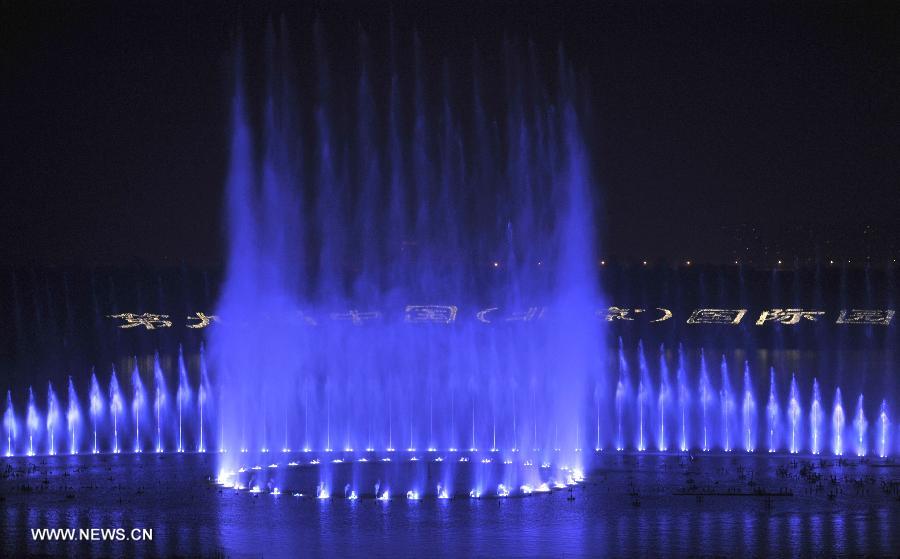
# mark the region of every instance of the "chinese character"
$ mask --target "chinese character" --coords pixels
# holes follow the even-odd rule
[[[143,326],[148,330],[156,329],[157,327],[164,328],[172,327],[172,322],[168,319],[169,315],[146,313],[139,314],[131,313],[120,313],[122,314],[109,315],[107,317],[125,320],[125,324],[119,325],[119,328],[125,329]]]
[[[499,309],[496,307],[491,307],[480,311],[476,313],[476,319],[484,323],[491,323],[491,321],[487,319],[487,314],[494,311]]]
[[[504,320],[509,321],[521,321],[526,322],[541,318],[543,316],[545,308],[543,307],[530,307],[525,311],[514,312]]]
[[[723,324],[738,325],[748,309],[696,309],[687,320],[687,324]]]
[[[456,306],[448,305],[407,305],[405,309],[405,322],[414,323],[450,323],[455,320],[458,309]]]
[[[664,308],[655,308],[663,313],[660,318],[650,321],[654,323],[657,322],[661,322],[670,319],[673,315],[672,311]]]
[[[606,321],[611,322],[617,320],[622,320],[633,321],[634,317],[628,315],[644,312],[644,309],[638,309],[640,308],[633,309],[621,308],[614,306],[608,308],[608,310],[605,316]],[[599,316],[602,316],[602,310],[599,310],[595,313]]]
[[[377,311],[365,311],[361,312],[357,310],[350,310],[343,313],[331,313],[330,317],[332,320],[341,321],[349,321],[355,325],[361,325],[364,321],[371,320],[375,320],[381,317],[381,313]]]
[[[188,324],[187,328],[198,329],[204,328],[208,326],[213,322],[218,322],[218,317],[214,315],[207,315],[202,312],[194,312],[195,316],[188,316],[187,319],[188,321],[195,320],[199,322],[196,324]]]
[[[773,309],[771,310],[763,311],[756,322],[757,326],[762,325],[766,322],[776,322],[787,325],[793,325],[799,323],[801,318],[815,322],[819,316],[825,313],[822,311],[806,311],[799,309]]]
[[[882,325],[889,326],[896,311],[890,309],[876,310],[853,309],[851,310],[842,310],[836,322],[838,324]]]

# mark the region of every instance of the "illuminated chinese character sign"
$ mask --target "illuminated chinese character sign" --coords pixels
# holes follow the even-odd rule
[[[459,321],[470,320],[487,325],[510,325],[552,320],[553,312],[551,307],[533,306],[517,309],[503,309],[491,306],[464,314],[456,305],[439,304],[409,304],[397,313],[375,309],[348,309],[319,314],[298,310],[291,320],[314,328],[326,323],[345,324],[359,327],[393,320],[412,325],[451,325]],[[739,326],[750,310],[745,308],[698,308],[681,318],[673,310],[663,307],[646,308],[611,306],[592,312],[595,317],[612,325],[630,323],[652,325],[680,322],[690,325]],[[843,309],[831,318],[825,310],[793,308],[771,308],[751,313],[757,317],[752,323],[755,327],[764,328],[769,325],[792,326],[797,327],[806,323],[830,322],[840,326],[890,326],[896,312],[892,309]],[[155,330],[172,328],[176,325],[198,330],[213,327],[221,317],[198,310],[177,321],[170,314],[125,312],[106,315],[115,321],[118,328],[128,330]]]

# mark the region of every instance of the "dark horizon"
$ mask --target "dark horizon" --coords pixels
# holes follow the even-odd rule
[[[44,3],[4,5],[4,17],[16,26],[4,35],[2,109],[9,132],[4,137],[5,200],[0,215],[3,261],[16,264],[221,267],[224,260],[223,194],[228,153],[228,102],[235,29],[240,28],[251,48],[260,48],[268,19],[283,17],[300,52],[312,49],[312,21],[321,19],[330,47],[355,56],[360,29],[370,37],[375,57],[384,56],[392,20],[401,46],[410,47],[414,30],[419,30],[428,66],[436,69],[447,59],[467,59],[474,43],[489,65],[498,61],[505,36],[516,42],[533,41],[541,56],[552,60],[560,43],[590,95],[591,117],[587,134],[593,160],[601,249],[597,259],[728,264],[746,247],[754,253],[740,258],[755,265],[848,259],[886,264],[900,253],[898,176],[900,165],[893,153],[900,140],[899,84],[897,10],[891,4],[790,6],[763,4],[748,6],[677,6],[609,4],[581,9],[573,3],[535,3],[522,10],[512,3],[462,4],[444,8],[408,3],[324,3],[297,7],[276,2],[250,7],[231,4],[217,10],[200,2],[176,7],[100,5],[85,8]],[[302,87],[315,87],[315,72],[298,68]],[[346,58],[344,71],[353,80],[357,61]]]

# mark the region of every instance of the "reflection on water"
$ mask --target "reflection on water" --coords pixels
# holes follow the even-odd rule
[[[0,491],[3,501],[0,555],[10,557],[32,554],[62,555],[195,556],[222,554],[229,556],[296,556],[299,549],[313,556],[532,556],[753,555],[758,556],[891,555],[900,547],[895,522],[900,489],[891,486],[898,466],[889,462],[805,462],[792,456],[702,456],[694,460],[681,456],[609,454],[597,459],[585,482],[574,489],[524,497],[409,501],[398,494],[390,500],[299,497],[223,489],[206,481],[214,469],[215,457],[202,455],[53,456],[37,460],[14,458],[3,463]],[[36,542],[31,540],[30,528],[119,528],[153,528],[153,542]],[[792,496],[759,497],[754,491],[791,490]],[[801,476],[805,464],[811,476]]]

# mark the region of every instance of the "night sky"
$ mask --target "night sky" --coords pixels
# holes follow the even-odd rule
[[[332,42],[356,44],[359,28],[383,44],[391,17],[402,34],[418,29],[432,64],[478,43],[484,52],[499,51],[503,35],[535,42],[537,48],[552,55],[560,42],[591,91],[593,117],[588,131],[602,211],[600,223],[604,254],[628,258],[723,260],[729,256],[713,241],[725,225],[748,224],[772,233],[792,224],[818,227],[836,238],[855,237],[868,225],[889,241],[900,234],[900,9],[896,3],[664,3],[552,2],[301,3],[100,2],[80,3],[19,1],[2,3],[0,106],[4,131],[0,153],[0,260],[71,265],[187,264],[214,267],[223,261],[222,198],[227,160],[231,55],[237,28],[251,39],[261,34],[269,17],[285,17],[297,43],[311,43],[311,21],[320,17]]]

